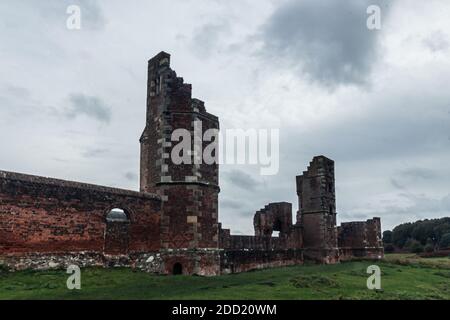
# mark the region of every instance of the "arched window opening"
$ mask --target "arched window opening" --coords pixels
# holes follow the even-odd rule
[[[108,214],[106,218],[107,222],[129,222],[128,216],[127,215],[123,209],[115,208],[108,213]]]
[[[182,265],[179,263],[175,263],[173,267],[173,275],[181,275],[183,274]]]

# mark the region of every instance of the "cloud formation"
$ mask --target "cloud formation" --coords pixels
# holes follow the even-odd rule
[[[138,180],[138,175],[136,173],[132,172],[126,172],[124,175],[125,179],[127,179],[129,181],[134,182]]]
[[[111,120],[112,114],[111,108],[107,105],[98,97],[92,96],[88,96],[81,93],[74,93],[69,96],[70,105],[64,112],[66,117],[73,119],[83,115],[104,123],[108,124]]]
[[[450,41],[448,35],[443,32],[439,30],[439,31],[434,32],[423,40],[424,45],[428,48],[433,52],[447,51],[449,49],[450,45]]]
[[[264,43],[260,53],[270,61],[275,61],[280,66],[297,69],[297,73],[305,73],[312,80],[324,85],[333,87],[340,84],[365,84],[377,57],[377,31],[368,30],[366,22],[368,16],[366,12],[369,5],[376,4],[381,6],[383,15],[388,13],[388,7],[386,1],[358,0],[343,1],[329,0],[292,0],[286,2],[276,9],[274,13],[264,25],[261,36]]]
[[[241,170],[235,169],[232,170],[226,173],[226,177],[233,186],[246,190],[250,190],[251,191],[256,189],[258,185],[259,184],[257,180],[247,173]]]

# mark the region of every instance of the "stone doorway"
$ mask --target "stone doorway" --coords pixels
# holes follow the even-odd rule
[[[181,264],[179,263],[175,263],[173,267],[173,275],[182,275],[183,273],[183,269]]]

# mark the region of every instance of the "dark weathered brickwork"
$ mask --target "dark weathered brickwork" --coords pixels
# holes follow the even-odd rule
[[[346,259],[350,259],[354,257],[368,257],[377,258],[383,256],[383,252],[382,235],[380,218],[374,218],[366,221],[342,223],[340,227],[338,227],[338,240],[341,260]]]
[[[196,125],[201,121],[202,131],[219,128],[219,118],[207,112],[202,101],[192,98],[192,88],[170,68],[170,54],[161,52],[148,62],[147,113],[145,128],[140,139],[141,147],[140,170],[140,192],[0,171],[0,263],[15,269],[36,269],[61,268],[73,264],[81,266],[128,266],[149,272],[164,274],[195,274],[208,276],[264,268],[300,264],[307,258],[323,263],[333,263],[354,257],[378,258],[383,256],[380,219],[376,218],[363,222],[343,223],[338,231],[336,224],[336,201],[334,185],[334,162],[322,156],[314,158],[305,172],[296,178],[299,206],[296,222],[292,221],[292,204],[285,202],[271,203],[255,213],[253,222],[255,235],[241,236],[232,235],[229,229],[223,229],[218,221],[218,197],[219,191],[218,164],[206,164],[198,159],[211,141],[203,141],[197,149],[192,138],[191,163],[176,164],[171,159],[171,154],[178,141],[172,141],[172,132],[177,129],[183,129],[192,134],[196,133]],[[124,219],[106,218],[113,209],[120,209]]]
[[[298,222],[302,227],[305,252],[306,257],[327,263],[333,263],[339,260],[337,237],[336,216],[335,182],[334,177],[334,161],[322,156],[318,156],[313,159],[308,168],[303,174],[297,177],[297,192],[299,200],[299,209],[297,215]]]

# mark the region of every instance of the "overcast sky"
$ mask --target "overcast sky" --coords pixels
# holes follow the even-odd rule
[[[172,54],[172,68],[193,86],[193,96],[205,101],[207,110],[220,118],[222,128],[280,128],[280,172],[274,176],[260,176],[258,166],[221,165],[220,221],[234,233],[253,234],[253,213],[270,202],[288,201],[293,203],[294,215],[298,207],[294,177],[303,172],[313,156],[322,154],[335,160],[338,221],[364,220],[376,216],[381,216],[383,228],[388,229],[402,222],[450,215],[450,4],[448,0],[313,0],[151,1],[1,0],[0,6],[0,169],[138,190],[139,138],[145,123],[147,60],[162,50]],[[371,3],[381,6],[382,30],[369,31],[366,26],[366,9]],[[69,4],[79,4],[82,11],[82,30],[68,30],[66,9]]]

